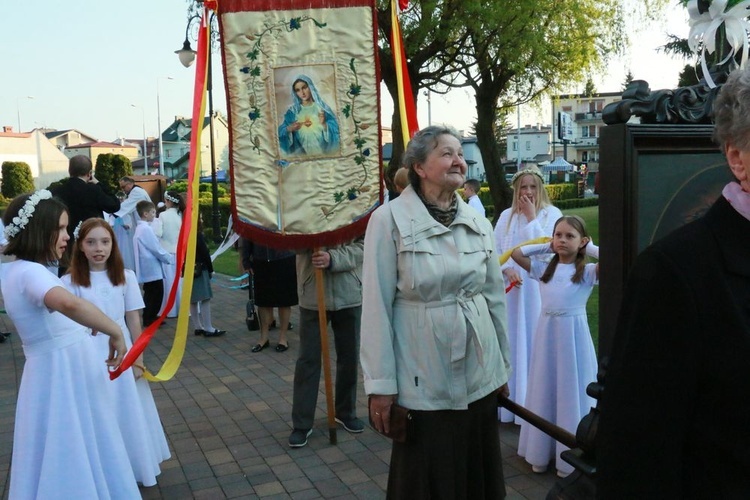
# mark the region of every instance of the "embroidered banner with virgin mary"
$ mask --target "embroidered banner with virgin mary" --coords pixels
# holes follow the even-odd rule
[[[309,248],[334,245],[364,233],[368,216],[381,202],[381,171],[376,13],[373,0],[219,0],[218,10],[230,124],[230,168],[234,225],[238,233],[265,245],[289,248]]]

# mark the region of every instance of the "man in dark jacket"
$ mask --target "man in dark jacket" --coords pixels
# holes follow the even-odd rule
[[[91,159],[83,155],[76,155],[69,160],[69,178],[58,186],[52,189],[52,193],[63,201],[68,208],[69,216],[68,232],[72,240],[74,231],[80,222],[92,217],[103,218],[104,212],[113,213],[120,209],[120,201],[106,189],[107,188],[96,179],[93,172]],[[74,244],[70,243],[67,248],[72,249]],[[65,252],[67,258],[70,252]],[[68,262],[66,257],[63,262]]]

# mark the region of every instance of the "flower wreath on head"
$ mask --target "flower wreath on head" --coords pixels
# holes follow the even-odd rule
[[[83,222],[84,221],[79,221],[73,232],[73,234],[74,240],[78,240],[79,236],[80,229]]]
[[[166,192],[164,196],[165,200],[169,201],[174,204],[179,205],[180,199],[172,196],[167,192]]]
[[[45,189],[34,192],[26,201],[18,213],[6,227],[4,231],[6,238],[10,239],[14,237],[18,234],[25,228],[29,221],[33,216],[36,207],[40,201],[52,198],[52,193],[48,190]]]
[[[520,177],[524,175],[531,174],[537,176],[543,184],[544,180],[541,172],[537,168],[533,167],[528,167],[517,171],[512,177],[510,183],[511,185]]]

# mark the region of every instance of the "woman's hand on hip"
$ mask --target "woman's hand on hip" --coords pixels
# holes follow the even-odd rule
[[[390,431],[390,415],[391,405],[396,401],[397,395],[373,395],[375,394],[369,396],[370,402],[369,404],[370,420],[377,431],[384,434],[388,434]]]

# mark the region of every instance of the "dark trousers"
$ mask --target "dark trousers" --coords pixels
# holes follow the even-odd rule
[[[164,291],[163,280],[157,280],[149,282],[143,283],[143,297],[145,306],[143,312],[143,326],[144,328],[149,325],[157,319],[162,303]]]
[[[319,390],[321,367],[321,347],[318,311],[300,308],[300,342],[299,357],[296,363],[294,379],[292,418],[294,428],[306,430],[313,427]],[[357,370],[358,366],[361,306],[357,306],[336,311],[326,311],[327,318],[330,322],[334,335],[334,344],[336,352],[335,408],[336,417],[345,420],[356,418],[356,404]]]

